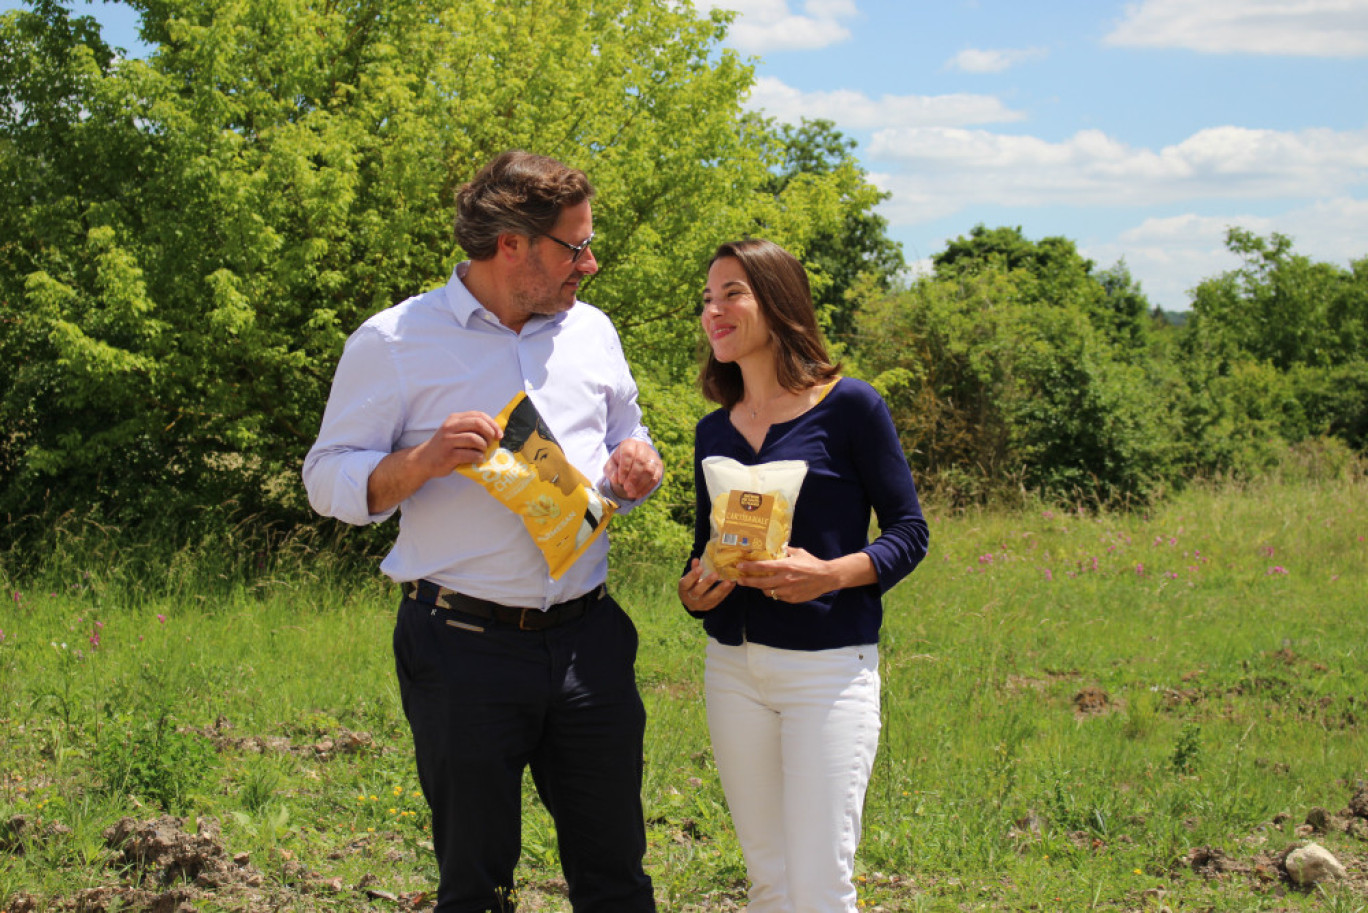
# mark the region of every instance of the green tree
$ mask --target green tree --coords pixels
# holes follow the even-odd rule
[[[1294,253],[1292,239],[1276,232],[1264,238],[1238,227],[1227,232],[1227,247],[1244,261],[1240,267],[1203,281],[1194,290],[1191,318],[1179,342],[1193,389],[1187,437],[1194,442],[1199,468],[1250,475],[1267,467],[1276,459],[1269,446],[1330,434],[1361,452],[1368,446],[1368,257],[1352,263],[1348,270]]]
[[[778,140],[782,147],[782,159],[767,186],[779,197],[798,181],[818,179],[836,180],[840,189],[840,220],[832,227],[819,232],[806,242],[803,259],[810,272],[814,273],[814,302],[828,323],[830,335],[839,340],[848,336],[854,328],[855,294],[857,290],[889,292],[906,266],[900,245],[889,238],[887,220],[873,211],[876,204],[892,196],[869,183],[865,172],[854,157],[856,143],[839,132],[830,120],[804,118],[798,126],[783,124],[778,127]]]
[[[1133,278],[1123,258],[1111,267],[1093,274],[1103,290],[1104,296],[1098,319],[1104,321],[1102,328],[1108,337],[1128,347],[1143,345],[1149,341],[1147,331],[1157,328],[1151,316],[1152,308],[1138,281]]]
[[[1001,227],[990,229],[981,224],[974,227],[968,237],[961,236],[947,243],[945,250],[931,257],[936,276],[944,278],[962,278],[986,270],[1022,270],[1034,277],[1032,287],[1039,303],[1080,309],[1107,338],[1134,353],[1150,341],[1149,303],[1122,260],[1106,271],[1095,271],[1095,263],[1079,254],[1074,241],[1057,235],[1032,241],[1019,228]]]
[[[969,237],[961,236],[948,242],[945,249],[931,258],[936,275],[945,278],[967,275],[994,268],[1005,270],[1025,270],[1052,285],[1064,284],[1075,285],[1091,273],[1093,262],[1079,255],[1073,242],[1067,238],[1055,236],[1033,241],[1026,237],[1020,227],[999,227],[990,229],[979,223],[970,232]]]
[[[1244,261],[1240,267],[1199,283],[1193,294],[1191,327],[1193,336],[1229,355],[1240,354],[1268,362],[1284,372],[1297,365],[1326,367],[1359,360],[1368,349],[1368,258],[1356,262],[1347,270],[1294,253],[1291,238],[1274,232],[1265,239],[1238,227],[1227,232],[1227,248]]]
[[[1048,303],[1039,290],[1040,279],[1025,268],[1009,269],[998,263],[961,274],[920,278],[906,291],[869,302],[860,312],[859,365],[887,397],[905,448],[922,485],[951,501],[974,501],[1031,490],[1050,496],[1106,503],[1150,499],[1175,483],[1174,419],[1157,394],[1163,386],[1146,365],[1132,363],[1091,321],[1089,313],[1076,305]]]
[[[600,193],[594,205],[602,270],[581,293],[615,318],[637,370],[666,385],[692,379],[698,335],[694,315],[705,262],[717,242],[762,225],[795,250],[841,222],[842,176],[822,174],[775,195],[769,181],[782,144],[740,109],[754,75],[733,53],[718,48],[731,14],[699,15],[672,0],[394,0],[322,5],[295,0],[131,0],[152,53],[143,61],[111,54],[94,22],[51,0],[0,16],[0,423],[0,501],[9,541],[22,535],[21,519],[61,508],[96,507],[115,519],[188,518],[225,504],[266,521],[306,520],[297,468],[315,430],[345,336],[372,312],[445,280],[460,252],[450,239],[453,191],[496,152],[516,146],[550,154],[588,170]]]

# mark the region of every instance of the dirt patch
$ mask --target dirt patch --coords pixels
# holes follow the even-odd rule
[[[1012,674],[1007,676],[1004,687],[1009,694],[1016,694],[1028,692],[1043,692],[1049,687],[1050,683],[1042,679]]]
[[[1164,706],[1169,709],[1187,705],[1194,705],[1202,701],[1203,695],[1201,689],[1195,688],[1178,689],[1174,688],[1165,688],[1162,692]]]
[[[1334,813],[1320,807],[1310,807],[1303,822],[1294,829],[1298,839],[1278,849],[1262,849],[1245,858],[1236,857],[1219,848],[1202,846],[1191,849],[1175,864],[1174,875],[1185,868],[1207,879],[1220,880],[1246,879],[1253,890],[1305,891],[1311,888],[1297,887],[1285,864],[1289,855],[1313,839],[1328,849],[1344,867],[1345,875],[1341,884],[1356,895],[1368,895],[1368,853],[1359,850],[1368,840],[1368,784],[1360,783],[1348,806]],[[1280,829],[1293,818],[1283,812],[1243,842],[1252,846],[1269,844],[1269,831]]]
[[[44,901],[24,892],[11,897],[5,913],[36,913],[40,910],[62,913],[111,913],[135,909],[147,913],[191,913],[208,905],[248,913],[267,913],[278,910],[309,911],[336,908],[337,895],[350,893],[394,904],[397,909],[418,909],[431,900],[423,893],[395,894],[376,887],[373,876],[353,886],[309,872],[299,863],[287,860],[277,867],[277,874],[269,881],[244,853],[229,854],[216,821],[200,818],[193,833],[186,830],[188,820],[170,815],[149,820],[123,819],[102,833],[107,847],[114,852],[108,867],[117,883],[101,885]]]
[[[1074,696],[1072,701],[1075,717],[1079,719],[1110,713],[1117,709],[1108,693],[1104,690],[1095,686],[1089,686],[1084,688]]]
[[[1248,874],[1252,868],[1250,864],[1237,860],[1218,848],[1207,846],[1200,846],[1189,850],[1181,860],[1182,867],[1190,869],[1195,873],[1207,878],[1218,878],[1234,874]]]
[[[108,869],[111,883],[45,899],[23,891],[10,896],[2,913],[112,913],[135,910],[144,913],[191,913],[203,909],[226,909],[241,913],[274,913],[283,909],[298,913],[323,913],[359,899],[378,903],[374,908],[408,912],[430,909],[434,898],[428,891],[389,891],[381,879],[369,873],[352,885],[338,877],[324,877],[291,860],[273,860],[271,877],[264,876],[245,853],[231,853],[224,843],[216,820],[200,818],[190,833],[187,818],[164,816],[148,820],[122,819],[101,835],[112,854]],[[566,901],[565,881],[553,877],[542,883],[519,886],[519,910],[534,913],[562,909]],[[13,820],[0,827],[0,849],[21,854],[27,842],[44,837],[44,829],[27,820]],[[357,844],[346,849],[360,852],[366,848]]]
[[[306,744],[298,744],[284,736],[234,736],[232,723],[220,716],[212,727],[190,728],[183,731],[193,732],[209,740],[220,752],[234,750],[255,754],[282,754],[324,760],[340,755],[350,755],[379,750],[371,734],[364,731],[353,731],[340,727]]]
[[[260,884],[262,875],[249,865],[245,855],[230,860],[222,843],[217,824],[208,818],[200,821],[195,834],[185,832],[186,819],[164,816],[155,820],[139,822],[131,818],[124,818],[103,833],[107,846],[121,852],[113,864],[136,871],[143,879],[162,885],[184,882],[209,887],[240,883]]]
[[[1361,819],[1368,819],[1368,784],[1360,784],[1355,794],[1351,799],[1348,807],[1349,811],[1352,815]]]
[[[70,833],[70,828],[57,822],[31,820],[28,815],[19,814],[11,817],[0,829],[0,851],[16,855],[23,855],[35,841],[52,839]]]

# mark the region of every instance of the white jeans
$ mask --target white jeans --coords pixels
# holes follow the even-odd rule
[[[710,638],[706,648],[705,684],[709,727],[716,764],[751,879],[749,913],[854,913],[858,899],[852,880],[864,798],[878,744],[880,685],[877,648],[871,645],[816,651],[784,650],[749,643],[730,647]]]

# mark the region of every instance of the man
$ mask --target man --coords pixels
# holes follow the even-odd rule
[[[556,579],[520,518],[456,466],[481,461],[490,442],[502,436],[494,416],[521,391],[533,402],[571,464],[626,511],[656,489],[663,471],[636,404],[637,391],[615,331],[604,313],[576,300],[579,283],[598,269],[592,249],[592,188],[584,174],[546,157],[511,150],[489,164],[458,192],[456,238],[471,259],[458,265],[448,283],[371,317],[347,340],[316,442],[305,460],[304,477],[311,503],[320,513],[357,524],[383,521],[401,506],[398,537],[380,568],[403,586],[393,645],[402,701],[413,735],[420,782],[432,812],[434,847],[440,867],[437,913],[514,910],[514,870],[520,853],[521,779],[526,767],[556,824],[562,865],[575,913],[655,911],[651,882],[641,866],[646,847],[641,798],[644,710],[634,678],[636,630],[605,588],[608,539],[602,535]]]

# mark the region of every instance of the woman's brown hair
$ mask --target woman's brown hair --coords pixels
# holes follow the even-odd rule
[[[720,259],[730,257],[738,261],[760,309],[770,328],[775,350],[777,380],[787,390],[799,392],[837,376],[841,366],[831,362],[817,322],[806,273],[801,263],[779,245],[765,239],[747,239],[721,244],[709,263],[709,268]],[[710,350],[700,378],[703,396],[729,409],[743,397],[744,385],[738,364],[719,362]]]

